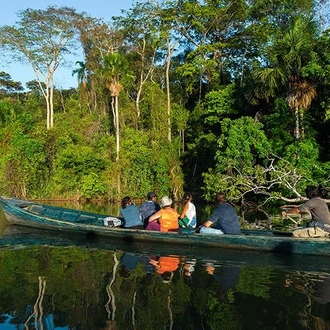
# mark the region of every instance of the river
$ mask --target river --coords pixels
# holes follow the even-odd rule
[[[176,329],[180,330],[237,329],[330,329],[330,263],[328,257],[295,256],[269,253],[247,252],[219,249],[194,248],[177,250],[173,247],[142,243],[133,243],[39,230],[8,225],[1,211],[0,216],[0,330],[19,329],[58,330],[116,330],[145,330]]]

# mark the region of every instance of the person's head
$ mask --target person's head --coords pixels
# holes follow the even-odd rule
[[[172,202],[172,200],[167,196],[163,196],[160,201],[160,205],[162,208],[171,206]]]
[[[224,193],[220,192],[221,193],[217,193],[216,196],[216,200],[217,204],[225,203],[226,201],[226,197]]]
[[[319,197],[320,195],[319,187],[315,186],[307,186],[305,190],[306,195],[308,199],[310,199],[314,197]]]
[[[192,194],[188,192],[185,192],[183,196],[183,199],[182,199],[184,203],[186,203],[192,200]]]
[[[157,196],[154,192],[149,192],[147,195],[147,199],[150,200],[154,200]]]
[[[128,204],[129,206],[132,202],[130,197],[129,196],[125,196],[122,200],[121,202],[121,206],[123,209],[127,207]]]

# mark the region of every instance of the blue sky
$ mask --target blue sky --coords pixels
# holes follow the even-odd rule
[[[37,9],[45,9],[51,5],[55,5],[59,7],[64,6],[75,8],[79,12],[85,12],[91,16],[96,18],[100,18],[107,22],[114,16],[121,15],[121,9],[127,10],[133,6],[137,1],[131,0],[58,0],[49,1],[47,0],[7,0],[5,5],[2,6],[0,13],[0,25],[14,25],[18,19],[17,12],[28,8]],[[28,65],[23,65],[16,63],[8,64],[1,56],[0,65],[0,71],[4,71],[10,74],[13,80],[22,82],[22,83],[25,88],[25,82],[36,79],[32,70]],[[72,69],[59,68],[54,75],[56,88],[62,88],[77,87],[77,78],[72,76]],[[74,59],[77,60],[84,60],[82,59]],[[139,0],[141,3],[143,0]]]

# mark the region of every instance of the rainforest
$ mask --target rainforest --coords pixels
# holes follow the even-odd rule
[[[105,21],[91,17],[87,12],[78,13],[74,8],[51,6],[44,10],[26,9],[20,12],[14,26],[0,26],[1,61],[28,62],[37,78],[24,84],[13,80],[9,73],[0,71],[0,194],[12,197],[115,201],[126,195],[142,199],[149,191],[179,199],[184,191],[191,191],[196,199],[211,201],[217,191],[224,191],[230,200],[246,205],[304,200],[306,185],[329,186],[330,150],[330,37],[328,1],[295,0],[253,1],[231,0],[138,1],[120,16],[110,17]],[[59,67],[70,65],[69,57],[74,57],[71,70],[77,81],[77,88],[64,89],[53,84]]]

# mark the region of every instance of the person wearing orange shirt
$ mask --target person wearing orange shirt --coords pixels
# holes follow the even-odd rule
[[[173,231],[178,231],[179,225],[178,226],[178,221],[179,215],[175,209],[171,207],[172,203],[172,200],[167,196],[163,196],[160,201],[160,206],[163,208],[157,212],[150,217],[148,227],[147,225],[146,230],[156,230],[164,232]]]

